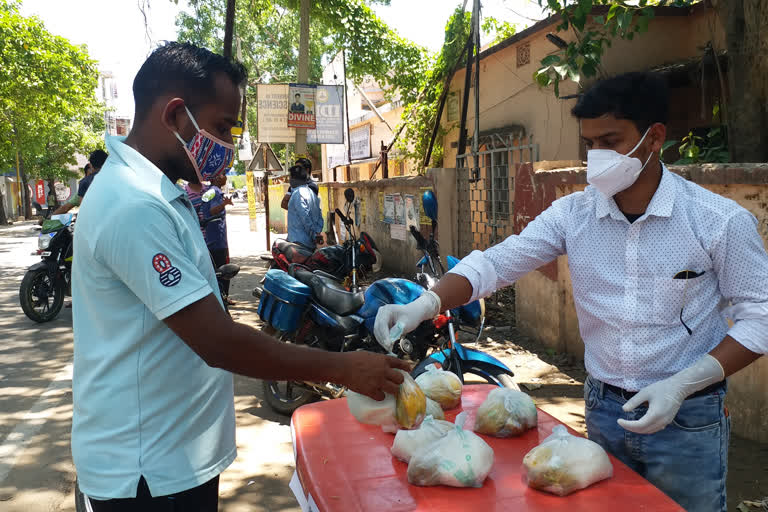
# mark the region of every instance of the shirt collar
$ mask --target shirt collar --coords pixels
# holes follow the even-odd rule
[[[652,215],[659,217],[670,217],[673,210],[677,188],[676,182],[672,174],[662,162],[662,176],[659,184],[649,204],[643,217]],[[626,216],[620,211],[614,199],[607,197],[595,189],[596,197],[596,218],[602,218],[609,215],[616,220],[626,220]]]
[[[156,192],[169,202],[185,195],[185,191],[179,186],[175,184],[157,167],[139,152],[124,143],[125,137],[112,136],[107,138],[106,144],[110,154],[119,158],[128,167],[135,172],[138,178],[150,189]]]

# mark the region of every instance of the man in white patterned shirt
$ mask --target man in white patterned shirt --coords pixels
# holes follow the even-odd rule
[[[668,96],[665,80],[651,73],[631,73],[600,81],[580,98],[572,113],[580,119],[582,137],[588,149],[587,189],[559,199],[518,234],[487,250],[472,252],[432,289],[408,306],[386,306],[377,314],[376,337],[385,343],[396,323],[407,332],[434,315],[488,295],[563,254],[567,254],[581,335],[585,344],[585,364],[590,376],[585,384],[586,418],[589,437],[675,499],[690,512],[726,511],[725,483],[730,422],[724,404],[725,378],[748,365],[768,351],[768,259],[754,216],[737,204],[669,172],[659,158],[666,135]],[[735,323],[729,329],[727,317]]]

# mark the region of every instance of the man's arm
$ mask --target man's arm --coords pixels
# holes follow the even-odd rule
[[[404,377],[395,369],[410,371],[410,364],[395,358],[363,351],[336,353],[280,342],[253,328],[233,321],[223,310],[213,295],[209,295],[163,320],[183,341],[209,365],[253,378],[273,380],[306,380],[320,382],[334,382],[376,399],[384,399],[383,391],[394,395]]]
[[[415,329],[418,325],[439,313],[487,296],[497,289],[511,284],[525,274],[551,261],[565,252],[565,224],[573,198],[566,197],[557,201],[524,228],[520,235],[514,235],[483,252],[475,251],[465,258],[440,280],[434,288],[412,303],[404,306],[390,305],[380,308],[377,314],[374,331],[377,341],[388,350],[392,346],[393,338]]]
[[[70,200],[62,205],[57,209],[53,213],[53,215],[64,214],[73,208],[80,205],[82,198],[79,196],[75,196]]]

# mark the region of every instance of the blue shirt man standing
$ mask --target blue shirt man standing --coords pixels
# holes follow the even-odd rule
[[[81,208],[74,237],[73,296],[74,346],[72,452],[80,488],[93,512],[182,510],[186,512],[215,512],[218,508],[218,476],[236,457],[233,372],[259,379],[332,381],[381,401],[385,392],[396,393],[403,376],[395,368],[409,370],[408,364],[397,359],[368,352],[333,353],[282,342],[229,318],[218,295],[215,274],[196,214],[183,189],[174,184],[181,179],[197,185],[229,170],[234,152],[231,130],[237,121],[241,103],[240,88],[247,78],[243,65],[191,44],[171,42],[153,51],[134,79],[135,121],[128,137],[108,140],[112,155]]]
[[[306,167],[301,165],[295,165],[290,170],[292,182],[299,182],[304,183],[292,189],[288,206],[288,241],[299,244],[313,251],[318,243],[322,243],[322,237],[323,221],[319,197],[310,187],[307,181],[308,175]]]

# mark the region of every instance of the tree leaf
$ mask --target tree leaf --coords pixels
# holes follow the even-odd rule
[[[554,55],[549,55],[542,59],[541,64],[543,66],[548,66],[556,64],[559,64],[561,61],[561,56],[557,54],[552,54]]]

